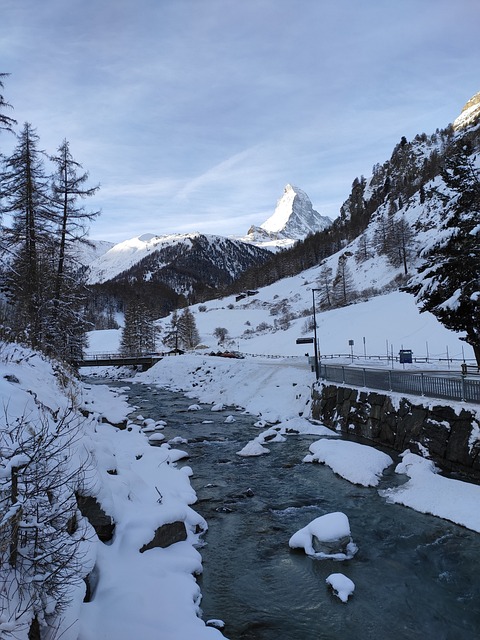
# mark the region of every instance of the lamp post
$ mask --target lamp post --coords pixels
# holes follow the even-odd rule
[[[318,355],[317,332],[316,316],[315,303],[315,292],[320,291],[319,289],[312,289],[313,307],[314,332],[314,350],[315,370],[316,380],[320,379],[319,378],[319,370]]]

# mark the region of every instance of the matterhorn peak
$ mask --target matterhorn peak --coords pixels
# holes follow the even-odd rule
[[[284,189],[284,193],[278,201],[273,215],[259,226],[270,235],[275,235],[280,238],[302,239],[308,235],[322,230],[329,226],[332,222],[330,218],[323,216],[313,209],[312,203],[306,193],[302,190],[288,183]]]

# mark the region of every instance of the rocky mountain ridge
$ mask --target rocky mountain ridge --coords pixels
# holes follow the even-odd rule
[[[282,246],[291,246],[296,241],[303,239],[310,234],[319,232],[327,228],[332,224],[332,220],[327,216],[323,216],[314,209],[308,195],[302,190],[288,183],[284,189],[282,197],[278,200],[274,213],[263,223],[258,227],[253,225],[241,240],[262,246],[278,242]]]

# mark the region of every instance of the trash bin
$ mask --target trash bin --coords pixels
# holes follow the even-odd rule
[[[413,350],[403,349],[399,351],[399,359],[400,363],[412,363]]]

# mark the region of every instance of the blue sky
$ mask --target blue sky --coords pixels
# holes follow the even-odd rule
[[[5,79],[4,98],[14,106],[12,114],[20,124],[30,122],[37,130],[42,148],[53,154],[64,138],[70,141],[71,152],[102,188],[87,204],[103,213],[92,225],[90,237],[117,242],[140,234],[198,231],[225,235],[246,233],[251,224],[261,224],[272,212],[287,182],[304,189],[319,212],[335,218],[356,176],[369,176],[374,163],[386,160],[399,139],[443,127],[455,119],[466,101],[480,89],[480,2],[473,0],[214,0],[1,0],[0,71],[12,74]],[[0,149],[7,153],[15,141],[2,133]]]

